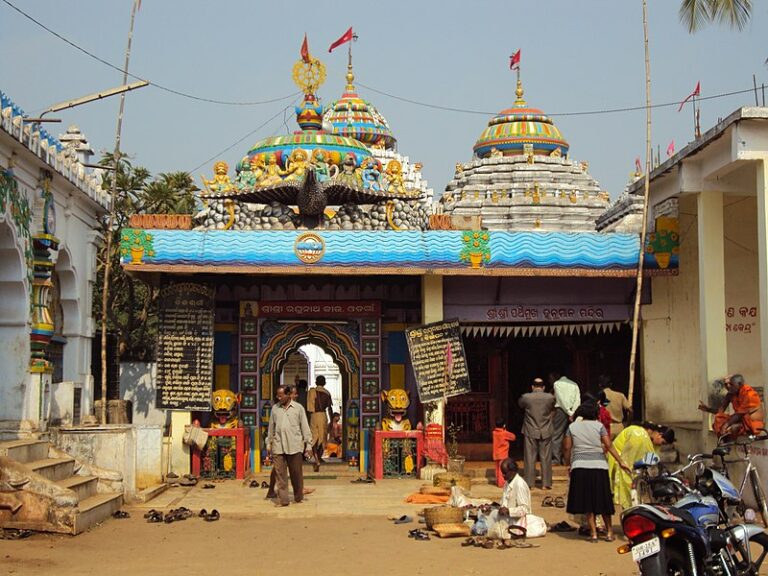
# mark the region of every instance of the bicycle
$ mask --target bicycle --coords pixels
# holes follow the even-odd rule
[[[720,457],[722,465],[722,473],[730,480],[728,465],[740,463],[746,463],[746,469],[737,491],[742,500],[737,510],[743,518],[746,507],[742,499],[748,479],[764,525],[768,529],[768,506],[757,468],[752,464],[750,456],[751,450],[751,445],[755,442],[768,440],[768,434],[763,430],[763,434],[743,436],[729,442],[724,442],[725,437],[721,437],[718,442],[718,447],[713,451],[713,455]],[[733,447],[737,447],[743,450],[743,455],[735,459],[725,459]]]

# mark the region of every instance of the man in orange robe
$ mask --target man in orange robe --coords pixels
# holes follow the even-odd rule
[[[725,378],[725,386],[728,392],[721,405],[718,409],[713,409],[700,402],[699,409],[705,412],[715,414],[713,429],[719,436],[729,435],[733,437],[762,433],[765,429],[764,418],[764,413],[760,397],[752,387],[746,384],[742,375],[736,374]],[[729,403],[733,409],[733,414],[725,413]]]

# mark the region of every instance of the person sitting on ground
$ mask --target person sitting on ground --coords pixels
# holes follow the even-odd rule
[[[515,461],[509,457],[501,461],[501,470],[505,479],[505,483],[498,513],[498,517],[507,518],[508,524],[526,528],[526,537],[536,537],[543,536],[546,532],[546,522],[541,518],[532,514],[530,488],[523,478],[518,473],[519,469]]]
[[[496,467],[496,482],[498,487],[503,488],[505,485],[505,477],[501,470],[501,464],[509,455],[509,442],[515,441],[517,435],[506,430],[506,424],[504,418],[497,418],[495,427],[492,433],[493,449],[493,457]]]
[[[340,415],[337,411],[332,413],[331,421],[328,432],[328,436],[325,448],[325,454],[329,456],[340,458],[341,456],[342,432],[342,426],[340,422]]]
[[[744,377],[740,374],[735,374],[725,378],[723,383],[728,393],[723,400],[720,406],[716,409],[711,408],[702,402],[698,405],[699,410],[710,413],[715,415],[713,429],[718,436],[729,436],[733,438],[741,436],[764,433],[764,413],[760,397],[752,387],[745,383]],[[733,414],[726,413],[729,403],[733,409]]]

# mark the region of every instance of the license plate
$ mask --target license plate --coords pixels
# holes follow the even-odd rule
[[[634,561],[638,562],[646,558],[654,555],[660,552],[660,541],[658,537],[654,537],[654,538],[636,545],[632,549],[632,556]]]

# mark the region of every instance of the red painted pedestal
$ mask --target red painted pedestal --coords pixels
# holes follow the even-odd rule
[[[245,475],[246,459],[249,452],[249,435],[246,428],[223,429],[214,429],[206,428],[205,430],[209,436],[224,437],[235,437],[236,441],[236,479],[243,479]],[[192,475],[199,477],[201,466],[201,452],[193,447],[192,454]]]
[[[382,441],[385,439],[397,438],[395,439],[410,439],[414,440],[416,444],[415,465],[415,470],[417,478],[420,470],[423,453],[423,442],[424,436],[422,430],[402,431],[382,431],[378,430],[374,432],[372,452],[374,479],[383,479],[383,464]]]

